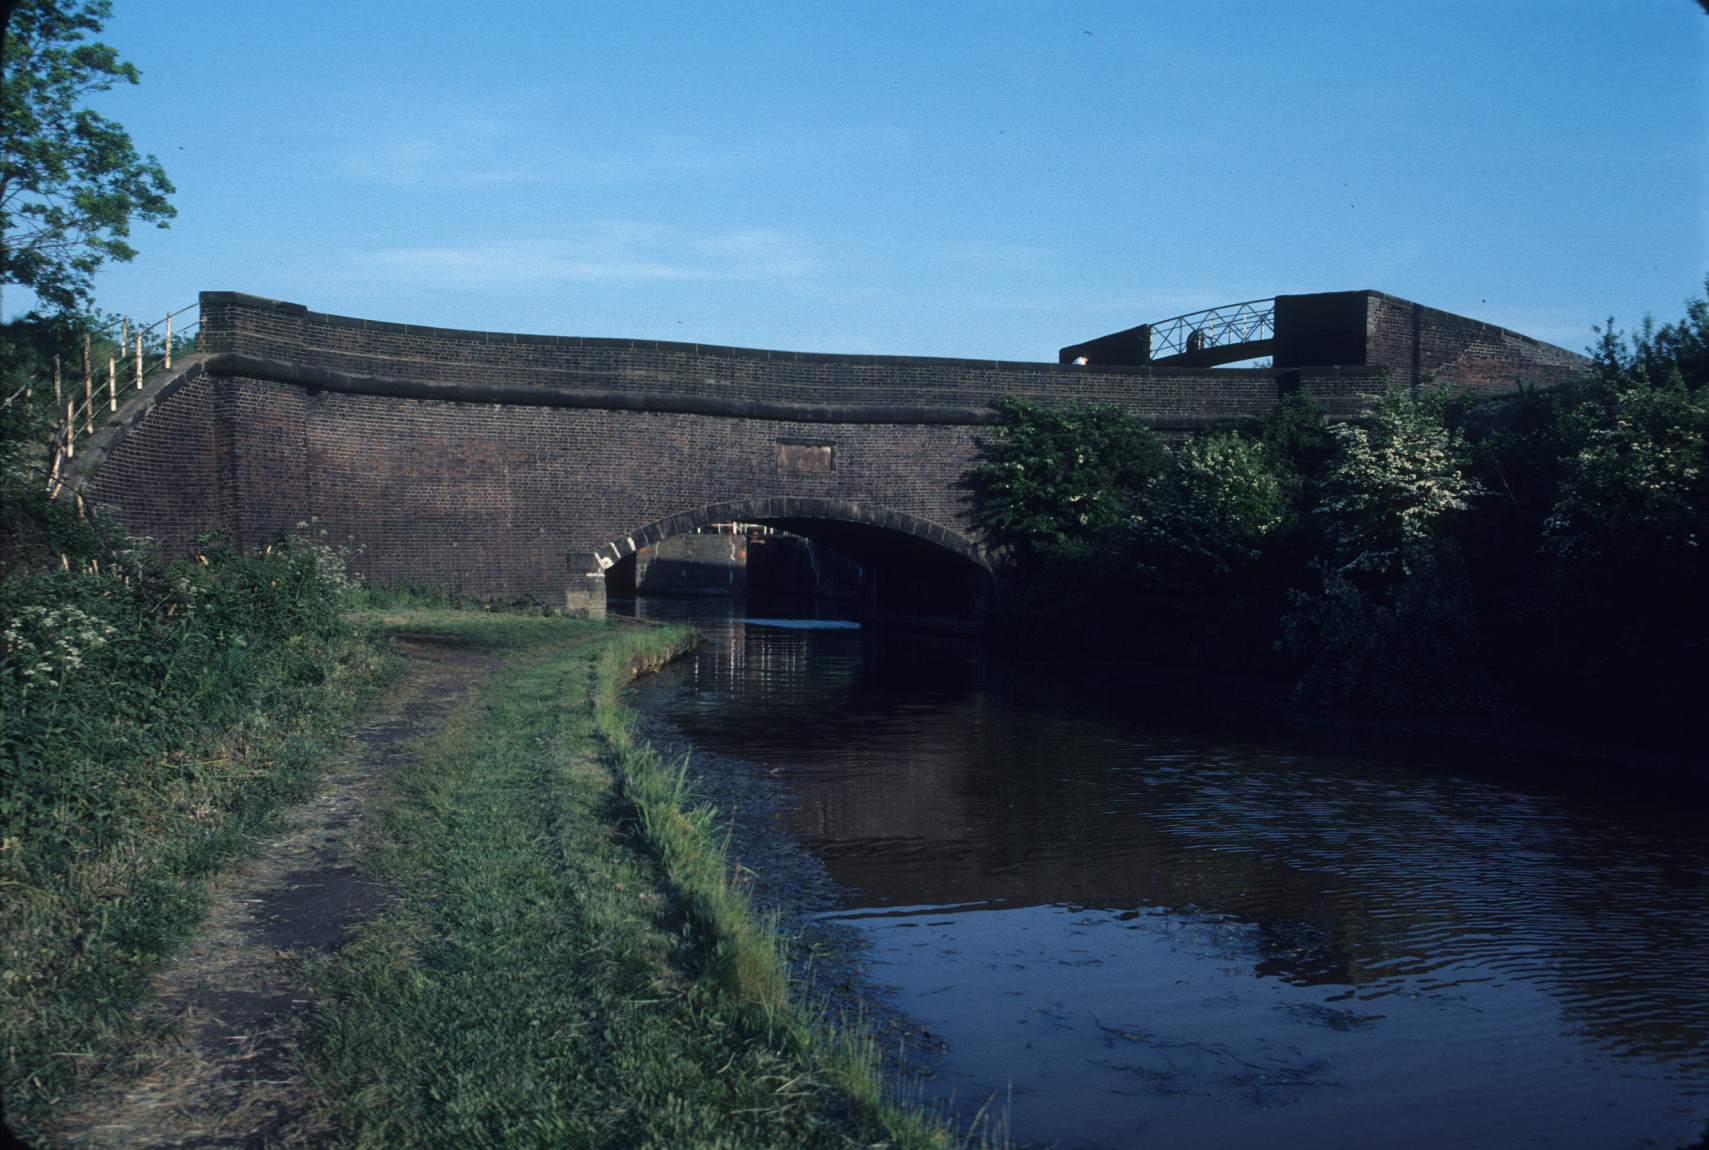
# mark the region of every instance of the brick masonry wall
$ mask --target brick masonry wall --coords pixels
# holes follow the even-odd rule
[[[1475,392],[1492,393],[1514,391],[1520,383],[1546,387],[1585,378],[1593,372],[1589,358],[1499,327],[1375,292],[1369,292],[1366,319],[1366,364],[1387,366],[1397,379],[1418,380],[1427,377]]]
[[[1274,370],[1130,368],[907,357],[829,355],[658,342],[453,331],[311,313],[298,306],[232,293],[204,293],[200,350],[235,353],[349,374],[445,384],[469,384],[738,399],[813,405],[876,405],[984,407],[1006,393],[1053,403],[1074,400],[1123,403],[1141,417],[1161,423],[1238,417],[1269,409],[1277,396]]]
[[[320,393],[277,382],[227,377],[214,383],[227,402],[229,425],[243,430],[241,451],[206,453],[229,467],[224,503],[196,502],[213,471],[179,468],[188,445],[162,421],[127,436],[89,484],[89,498],[118,507],[123,520],[179,551],[220,516],[246,548],[307,521],[326,543],[358,549],[352,568],[381,583],[408,581],[482,597],[560,599],[568,577],[585,574],[594,550],[677,513],[720,502],[796,496],[843,500],[891,509],[973,535],[965,493],[957,486],[983,429],[968,426],[848,425],[731,419],[665,413],[523,408]],[[780,471],[777,459],[780,438],[834,443],[837,466],[822,475]],[[203,404],[186,403],[180,424],[221,423]]]
[[[168,402],[149,412],[143,433],[126,436],[83,485],[82,493],[93,505],[119,508],[122,520],[133,533],[154,538],[164,554],[174,558],[188,553],[201,533],[238,527],[238,488],[234,465],[239,453],[233,439],[233,400],[237,394],[212,376],[202,375],[174,391]]]
[[[991,429],[977,422],[837,422],[819,418],[748,418],[654,410],[452,401],[319,388],[254,374],[210,369],[129,427],[85,484],[86,497],[115,507],[131,530],[157,537],[169,553],[183,553],[199,532],[225,525],[245,548],[306,522],[322,541],[357,551],[352,569],[380,583],[412,582],[476,596],[558,601],[596,565],[595,552],[619,558],[647,539],[641,529],[712,504],[792,499],[832,500],[880,525],[896,524],[967,553],[977,548],[963,476]],[[1281,387],[1304,384],[1350,415],[1363,395],[1382,390],[1382,370],[1362,367],[1279,371],[1086,367],[958,360],[814,355],[628,341],[460,333],[315,315],[301,308],[224,293],[207,293],[199,349],[366,377],[444,384],[583,389],[662,396],[723,396],[790,404],[985,407],[1004,393],[1057,402],[1072,398],[1118,402],[1165,429],[1270,411]],[[800,463],[826,457],[802,446],[831,445],[829,471]]]

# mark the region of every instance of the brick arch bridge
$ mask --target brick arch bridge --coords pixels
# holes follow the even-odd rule
[[[1269,329],[1241,328],[1269,340],[1274,366],[1236,369],[1151,359],[1160,343],[1125,332],[1063,349],[1060,363],[812,354],[675,343],[444,330],[312,313],[302,306],[230,292],[204,292],[197,354],[135,394],[79,452],[71,480],[89,502],[110,507],[130,532],[155,538],[168,553],[183,553],[203,531],[225,530],[244,548],[291,529],[352,550],[352,569],[379,583],[408,582],[476,596],[583,605],[603,603],[604,570],[645,544],[717,521],[767,522],[828,543],[875,572],[873,609],[893,615],[979,615],[990,589],[990,570],[962,479],[994,421],[993,400],[1008,393],[1043,402],[1117,402],[1153,426],[1174,434],[1269,411],[1288,388],[1309,387],[1338,418],[1357,414],[1362,397],[1430,374],[1476,391],[1508,391],[1520,380],[1546,385],[1588,374],[1588,359],[1514,333],[1370,291],[1276,298]]]

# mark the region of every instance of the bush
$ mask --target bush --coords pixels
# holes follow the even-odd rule
[[[990,540],[1010,549],[1015,561],[1026,567],[1036,566],[1055,551],[1094,543],[1129,515],[1149,481],[1168,466],[1168,453],[1148,427],[1116,405],[1047,406],[1005,396],[997,405],[1001,418],[998,439],[984,445],[984,461],[971,469],[967,478],[977,493],[976,517]]]
[[[1452,514],[1469,510],[1472,500],[1487,493],[1476,480],[1464,472],[1455,432],[1446,424],[1447,394],[1443,389],[1412,394],[1390,387],[1373,403],[1367,425],[1341,424],[1331,429],[1338,448],[1322,485],[1322,500],[1313,512],[1323,519],[1330,548],[1343,572],[1391,573],[1416,546],[1452,528]]]
[[[0,836],[30,844],[20,857],[27,868],[61,869],[79,856],[105,847],[136,796],[138,764],[159,758],[246,710],[269,703],[267,693],[319,679],[327,642],[346,633],[338,615],[340,588],[323,574],[319,554],[287,536],[244,556],[215,538],[194,558],[163,564],[145,545],[118,549],[66,569],[18,573],[0,585]]]
[[[1482,663],[1472,588],[1459,548],[1450,540],[1406,546],[1401,560],[1407,575],[1374,592],[1358,584],[1349,571],[1318,564],[1321,587],[1316,593],[1292,592],[1292,609],[1283,618],[1280,644],[1304,664],[1304,673],[1293,691],[1297,700],[1323,705],[1438,710],[1458,710],[1490,706],[1493,696]]]
[[[1170,467],[1149,482],[1136,512],[1121,525],[1125,543],[1134,552],[1137,575],[1159,588],[1190,594],[1258,560],[1265,537],[1283,525],[1288,515],[1287,480],[1270,447],[1230,431],[1190,438],[1173,452]]]
[[[1489,493],[1464,468],[1458,435],[1447,425],[1448,396],[1443,390],[1404,393],[1391,388],[1375,401],[1366,426],[1340,425],[1331,430],[1339,447],[1321,483],[1321,501],[1312,511],[1324,524],[1324,548],[1312,564],[1319,583],[1317,591],[1292,590],[1279,644],[1305,667],[1295,698],[1321,704],[1446,709],[1488,705],[1490,693],[1483,667],[1474,589],[1460,548],[1450,533],[1477,498]]]
[[[0,587],[0,968],[0,1061],[6,1083],[5,1108],[16,1119],[43,1115],[98,1064],[120,1035],[134,1034],[133,1002],[148,993],[150,972],[198,923],[203,878],[246,849],[282,803],[304,796],[312,786],[331,730],[377,689],[392,663],[376,642],[348,630],[335,613],[341,592],[313,549],[283,537],[249,556],[211,539],[200,553],[172,564],[122,539],[95,557],[52,567],[12,568]],[[72,1060],[63,1051],[91,1051]]]
[[[1680,733],[1709,726],[1701,704],[1709,689],[1709,375],[1709,300],[1692,300],[1677,324],[1644,323],[1632,336],[1602,329],[1594,378],[1545,391],[1527,387],[1468,409],[1445,389],[1390,390],[1373,400],[1365,421],[1325,427],[1323,409],[1304,391],[1284,395],[1273,417],[1199,435],[1168,452],[1136,421],[1112,409],[1005,407],[1004,434],[974,473],[981,523],[1015,555],[997,621],[1032,638],[1077,626],[1087,641],[1175,659],[1257,668],[1270,641],[1291,660],[1301,699],[1341,705],[1455,708],[1490,706],[1497,697],[1538,713]]]

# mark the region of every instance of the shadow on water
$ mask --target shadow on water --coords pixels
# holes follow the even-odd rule
[[[700,747],[749,760],[787,790],[778,825],[807,844],[849,894],[828,917],[855,927],[869,944],[870,978],[948,1047],[933,1098],[979,1101],[1011,1085],[1014,1136],[1060,1146],[1680,1146],[1698,1139],[1709,1110],[1709,841],[1700,807],[1674,806],[1560,759],[1454,741],[1296,726],[1279,714],[1154,671],[991,660],[969,639],[873,629],[804,629],[743,621],[739,602],[693,612],[714,642],[664,683],[658,710]]]

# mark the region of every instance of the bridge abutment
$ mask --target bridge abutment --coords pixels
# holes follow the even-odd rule
[[[606,616],[607,604],[607,587],[604,572],[594,572],[571,577],[566,587],[564,597],[564,611],[569,614],[584,615],[590,618],[601,619]]]

